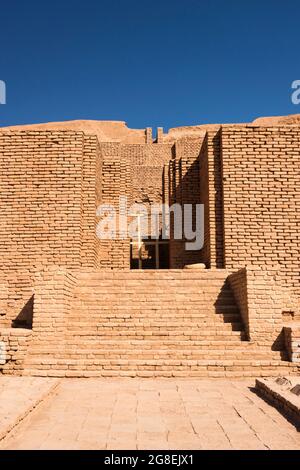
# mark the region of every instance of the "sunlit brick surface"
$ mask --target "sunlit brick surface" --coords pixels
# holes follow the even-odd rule
[[[6,360],[1,359],[0,370],[6,374],[28,374],[65,377],[117,376],[168,377],[247,377],[297,373],[298,355],[282,331],[287,322],[294,326],[300,318],[299,291],[300,280],[299,229],[300,129],[298,125],[265,126],[261,125],[231,125],[185,128],[165,134],[160,128],[154,141],[150,129],[130,130],[122,123],[103,122],[96,127],[92,122],[88,126],[96,135],[80,130],[80,123],[74,123],[74,130],[60,130],[50,125],[36,128],[0,130],[0,254],[1,262],[0,285],[0,341],[5,344]],[[126,196],[128,205],[139,202],[149,209],[153,203],[204,205],[204,247],[197,251],[187,251],[184,237],[176,241],[172,235],[169,242],[169,269],[136,272],[130,269],[130,238],[102,241],[95,235],[99,217],[95,214],[99,204],[118,205],[119,196]],[[183,269],[192,264],[202,264],[203,270]]]

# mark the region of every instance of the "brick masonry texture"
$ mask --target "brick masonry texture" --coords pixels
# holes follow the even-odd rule
[[[0,130],[0,254],[1,258],[0,287],[0,340],[6,343],[7,361],[0,366],[3,373],[60,376],[222,376],[245,377],[275,375],[279,371],[287,374],[297,372],[298,351],[292,350],[295,340],[289,340],[283,330],[288,320],[294,336],[299,315],[300,270],[299,233],[300,125],[232,125],[200,127],[164,135],[161,128],[153,142],[151,129],[130,132],[123,123],[102,123],[106,135],[85,133],[76,126],[76,130],[40,129]],[[95,213],[100,204],[118,205],[120,196],[127,196],[128,204],[189,204],[204,204],[204,247],[198,251],[186,251],[185,240],[169,240],[169,269],[142,271],[130,270],[130,239],[101,240],[95,235],[99,218]],[[185,266],[201,263],[207,267],[203,270],[185,270]]]
[[[234,296],[227,282],[228,272],[224,270],[154,270],[150,271],[136,270],[101,270],[75,271],[54,269],[39,277],[40,282],[37,286],[33,326],[33,337],[26,357],[24,374],[63,377],[135,376],[146,377],[250,377],[274,375],[278,369],[286,374],[297,372],[297,367],[286,361],[281,350],[272,351],[269,342],[248,342]]]
[[[0,204],[1,209],[0,252],[2,268],[4,271],[18,268],[34,269],[51,264],[57,264],[72,267],[95,265],[97,256],[96,251],[95,219],[96,197],[96,161],[100,157],[96,138],[86,137],[81,132],[51,132],[17,131],[19,132],[0,133],[0,169],[1,173]]]
[[[291,324],[284,327],[284,331],[286,350],[287,348],[288,355],[291,361],[294,362],[300,363],[300,323],[295,323],[297,324]]]
[[[299,250],[300,236],[299,228],[300,220],[299,204],[300,200],[300,132],[299,127],[292,127],[283,128],[262,128],[252,127],[236,128],[226,127],[222,129],[222,159],[224,226],[224,263],[227,268],[237,268],[245,265],[268,266],[280,265],[280,271],[282,279],[287,286],[294,287],[299,294],[300,282],[300,254]]]
[[[32,333],[30,330],[24,329],[4,328],[6,329],[0,329],[0,363],[2,366],[2,372],[5,374],[22,374],[24,367],[24,363],[26,356]]]

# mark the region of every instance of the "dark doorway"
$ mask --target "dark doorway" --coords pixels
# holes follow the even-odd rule
[[[169,269],[169,242],[165,240],[153,239],[147,239],[140,242],[136,241],[131,241],[130,248],[130,265],[131,269]]]

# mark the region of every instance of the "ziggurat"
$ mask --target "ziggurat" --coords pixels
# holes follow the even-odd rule
[[[154,139],[151,129],[131,130],[123,122],[89,121],[37,125],[0,129],[0,339],[3,351],[0,370],[3,374],[78,377],[108,376],[175,377],[253,377],[298,374],[300,359],[299,299],[300,287],[299,216],[300,194],[300,123],[278,120],[248,124],[199,126],[172,129],[165,135],[160,127]],[[204,204],[204,247],[197,251],[186,251],[184,241],[171,239],[166,244],[149,239],[137,256],[132,240],[100,240],[96,235],[97,220],[96,211],[99,204],[118,204],[119,195],[126,195],[129,201],[149,205],[156,203]]]

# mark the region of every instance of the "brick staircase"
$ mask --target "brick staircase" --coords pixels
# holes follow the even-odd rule
[[[77,277],[77,282],[73,295],[72,307],[66,318],[63,334],[57,334],[57,343],[33,340],[26,363],[26,374],[37,375],[81,377],[92,376],[148,376],[231,377],[268,376],[292,373],[295,369],[282,354],[247,341],[237,306],[231,290],[226,281],[228,273],[224,270],[167,270],[163,271],[105,271],[80,273]]]

